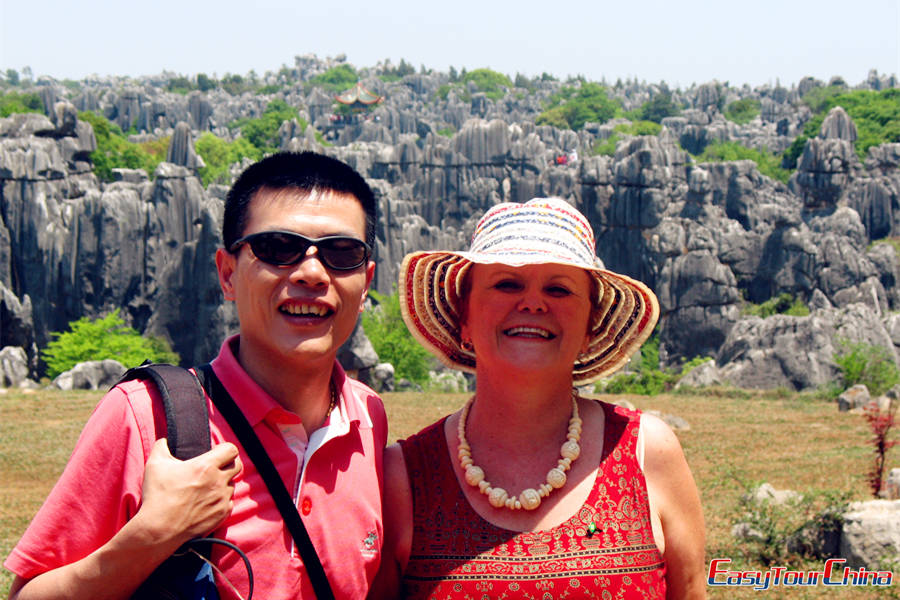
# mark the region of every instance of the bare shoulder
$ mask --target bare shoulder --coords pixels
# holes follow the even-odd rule
[[[680,443],[677,437],[670,427],[660,418],[651,414],[641,413],[641,426],[644,442],[646,462],[644,470],[653,471],[660,468],[664,469],[672,466],[673,462],[678,463],[684,462],[684,454]]]

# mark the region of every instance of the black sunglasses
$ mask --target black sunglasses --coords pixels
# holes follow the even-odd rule
[[[281,266],[295,265],[302,260],[311,246],[317,247],[317,257],[326,267],[336,270],[353,270],[365,264],[371,252],[371,248],[364,241],[348,236],[328,236],[320,238],[309,238],[293,232],[283,231],[266,231],[248,235],[237,240],[228,249],[234,254],[242,244],[248,244],[257,258],[270,265]]]

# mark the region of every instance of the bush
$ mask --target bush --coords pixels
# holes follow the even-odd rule
[[[105,182],[113,181],[112,169],[118,168],[143,169],[152,176],[157,166],[165,160],[169,142],[169,137],[137,144],[130,142],[120,128],[103,117],[89,111],[78,114],[80,119],[92,125],[97,143],[97,148],[90,156],[96,176]]]
[[[820,559],[829,557],[840,534],[843,518],[849,499],[849,493],[830,490],[812,490],[781,503],[765,500],[760,501],[752,497],[753,488],[745,484],[746,493],[740,499],[739,512],[735,517],[734,525],[744,530],[744,545],[752,557],[759,560],[765,565],[798,565],[805,559]]]
[[[606,88],[596,83],[585,82],[578,88],[567,86],[563,87],[559,92],[551,97],[545,110],[536,119],[536,125],[548,125],[575,130],[580,130],[586,122],[604,123],[613,118],[620,109],[619,103],[615,100],[608,97]]]
[[[841,106],[853,121],[857,129],[857,140],[853,145],[860,160],[864,159],[870,147],[886,143],[900,142],[900,89],[893,88],[881,91],[859,90],[850,92],[824,95],[820,102],[813,103],[817,108],[815,117],[804,126],[803,141],[795,140],[795,144],[799,144],[799,150],[793,147],[784,153],[795,155],[794,164],[801,153],[806,139],[816,137],[819,133],[822,123],[830,110],[837,106]],[[816,88],[804,97],[805,102],[815,90],[834,90],[834,88]]]
[[[321,74],[310,78],[309,85],[321,87],[332,93],[338,93],[355,86],[359,79],[358,75],[354,68],[348,64],[342,64],[331,68]]]
[[[790,316],[805,316],[809,315],[809,310],[805,303],[799,298],[794,298],[791,294],[784,292],[778,296],[771,298],[760,304],[749,304],[744,307],[743,314],[765,318],[777,314],[784,314]]]
[[[39,113],[43,114],[43,104],[39,96],[33,93],[25,93],[9,92],[0,97],[0,117],[4,118],[17,113]]]
[[[762,151],[746,147],[736,142],[716,142],[706,146],[702,154],[697,157],[698,162],[715,162],[745,160],[751,160],[756,163],[760,173],[782,183],[787,183],[790,177],[790,172],[782,167],[782,158],[764,149]]]
[[[665,117],[680,115],[681,109],[672,101],[670,92],[664,91],[642,105],[637,112],[637,118],[641,120],[653,122],[659,124]]]
[[[85,317],[69,323],[69,331],[51,333],[53,339],[40,354],[47,365],[47,376],[52,378],[82,362],[97,360],[114,359],[126,366],[135,366],[148,359],[154,362],[166,362],[177,364],[180,359],[169,347],[165,339],[144,337],[127,325],[119,315],[119,309],[115,309],[105,317],[96,319]]]
[[[745,98],[731,103],[725,108],[724,115],[727,119],[738,124],[747,124],[760,114],[761,104],[759,100],[752,98]]]
[[[844,340],[839,343],[841,350],[835,354],[834,359],[841,372],[845,389],[857,384],[864,384],[874,396],[881,395],[900,381],[900,373],[894,361],[892,354],[885,348],[864,343],[851,343]]]
[[[504,96],[506,90],[513,87],[512,81],[504,74],[485,68],[480,68],[467,73],[462,79],[463,83],[473,83],[478,90],[485,93],[487,97],[493,100],[498,100]]]
[[[196,153],[204,159],[205,167],[199,169],[198,173],[204,186],[214,183],[230,185],[230,166],[241,161],[246,157],[256,161],[262,158],[262,152],[254,146],[245,138],[239,137],[232,142],[227,142],[209,132],[204,132],[195,144]]]
[[[300,119],[298,110],[290,106],[284,101],[280,99],[274,99],[268,103],[261,117],[252,119],[241,119],[231,122],[228,126],[230,130],[239,129],[243,137],[258,150],[260,158],[263,154],[273,153],[277,151],[280,142],[277,137],[277,133],[283,122],[294,119],[298,121],[304,131],[307,125],[305,121]]]
[[[430,353],[415,340],[403,321],[401,316],[399,295],[396,291],[387,297],[374,291],[370,291],[369,295],[379,304],[371,310],[365,311],[362,316],[362,324],[365,331],[381,361],[390,363],[394,366],[396,378],[404,378],[424,386],[429,380],[429,372]]]

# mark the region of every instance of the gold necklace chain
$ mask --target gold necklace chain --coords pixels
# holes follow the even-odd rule
[[[471,448],[466,439],[465,430],[468,413],[474,401],[474,395],[463,407],[458,425],[458,457],[460,465],[465,474],[465,480],[471,487],[477,487],[482,494],[486,495],[491,505],[498,508],[534,510],[541,504],[542,498],[546,498],[553,490],[563,487],[566,482],[566,473],[580,454],[580,437],[583,423],[579,415],[576,392],[572,392],[572,415],[569,421],[566,441],[562,445],[560,451],[561,457],[558,461],[557,466],[549,470],[546,477],[546,483],[541,483],[537,489],[529,488],[522,491],[518,497],[514,495],[510,497],[503,488],[493,487],[485,478],[485,474],[482,468],[474,464],[471,453]]]
[[[324,418],[324,420],[328,420],[337,403],[337,394],[336,387],[332,380],[330,383],[330,393],[331,397],[329,406]]]

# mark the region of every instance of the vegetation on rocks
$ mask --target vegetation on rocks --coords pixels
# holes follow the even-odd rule
[[[400,306],[399,293],[395,290],[391,295],[382,295],[370,289],[369,295],[378,305],[372,309],[366,310],[362,316],[362,324],[365,331],[381,361],[394,365],[396,379],[404,378],[419,384],[425,384],[429,378],[428,372],[431,355],[413,337],[402,320]]]
[[[614,117],[620,109],[619,102],[609,97],[607,89],[598,83],[588,82],[583,82],[579,87],[565,86],[557,93],[551,96],[546,108],[536,119],[536,125],[550,125],[562,129],[571,129],[576,131],[582,129],[587,122],[604,123]]]
[[[43,104],[40,98],[36,93],[10,91],[0,97],[0,118],[7,117],[15,113],[42,113]]]
[[[89,111],[79,113],[79,119],[92,124],[98,148],[91,155],[95,173],[99,179],[109,182],[113,181],[112,170],[116,168],[144,169],[151,177],[157,166],[165,160],[169,142],[169,137],[151,141],[136,143],[129,141],[126,135],[119,126],[109,121],[104,117]]]
[[[176,364],[180,361],[178,355],[171,351],[166,341],[162,339],[145,337],[132,328],[126,325],[117,308],[104,317],[95,319],[84,317],[70,323],[68,331],[51,333],[53,338],[40,355],[47,365],[47,376],[53,378],[82,362],[114,359],[126,366],[137,366],[147,359],[156,362],[166,362]]]
[[[760,101],[754,98],[745,98],[733,102],[726,106],[724,114],[727,119],[738,124],[747,124],[760,114],[760,109],[761,105]]]
[[[864,343],[854,343],[844,340],[839,351],[835,354],[834,359],[841,372],[843,385],[843,390],[858,384],[864,384],[872,395],[881,395],[900,381],[900,370],[895,363],[893,358],[885,348]]]
[[[743,313],[747,315],[756,316],[763,318],[777,314],[782,314],[790,316],[805,316],[809,315],[809,309],[802,299],[793,297],[790,293],[784,292],[759,304],[748,303],[744,305]]]
[[[894,88],[880,91],[858,90],[848,92],[843,88],[827,87],[829,88],[814,88],[804,97],[804,101],[815,112],[815,116],[804,126],[803,134],[797,137],[789,148],[785,151],[783,161],[785,167],[793,169],[802,153],[806,140],[818,135],[824,120],[830,110],[837,106],[842,107],[854,122],[857,130],[857,138],[854,145],[857,155],[863,160],[871,147],[885,143],[900,142],[900,89]]]
[[[504,96],[507,89],[513,88],[513,84],[509,77],[503,74],[487,68],[479,68],[465,74],[461,79],[464,84],[472,83],[479,91],[484,93],[489,98],[493,100],[498,100]]]
[[[698,162],[716,162],[746,160],[751,160],[756,163],[760,173],[786,185],[792,172],[782,167],[782,158],[777,154],[768,151],[749,148],[736,142],[714,142],[705,147],[703,153],[696,157]]]

